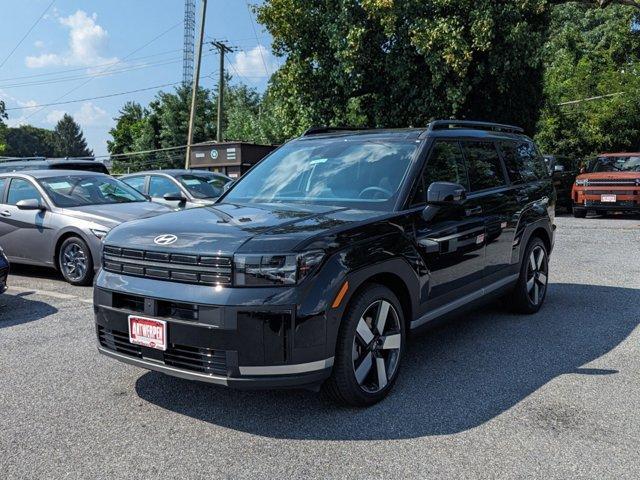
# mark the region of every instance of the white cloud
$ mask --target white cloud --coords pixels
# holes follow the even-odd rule
[[[58,18],[59,23],[69,29],[69,49],[62,53],[45,53],[35,56],[27,56],[25,62],[28,68],[40,68],[50,66],[85,66],[89,67],[101,64],[117,61],[117,58],[104,58],[101,53],[106,45],[108,33],[103,27],[96,23],[98,14],[87,15],[83,10],[77,10],[73,15]]]
[[[39,49],[43,48],[45,45],[45,43],[41,40],[37,40],[34,42],[34,46]]]
[[[46,122],[51,124],[53,125],[57,124],[58,121],[62,119],[62,118],[66,112],[63,110],[51,110],[46,116]]]
[[[79,110],[73,115],[75,120],[82,126],[87,125],[95,125],[104,120],[108,116],[107,111],[95,105],[91,102],[84,102],[81,106]]]
[[[238,74],[243,77],[252,78],[261,78],[270,76],[277,68],[277,64],[274,57],[271,54],[264,46],[259,45],[247,52],[242,51],[237,53],[232,64],[231,74]]]

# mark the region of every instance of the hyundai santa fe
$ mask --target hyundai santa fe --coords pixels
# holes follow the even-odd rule
[[[507,294],[514,309],[531,315],[541,309],[547,290],[550,253],[553,247],[555,194],[544,160],[533,142],[516,127],[481,122],[436,121],[421,129],[351,131],[346,129],[314,128],[270,154],[236,183],[213,205],[130,222],[112,229],[104,240],[103,266],[96,280],[94,294],[96,332],[99,352],[124,362],[183,378],[240,388],[319,387],[338,402],[360,406],[372,405],[389,393],[398,376],[410,334],[454,313],[493,297]]]

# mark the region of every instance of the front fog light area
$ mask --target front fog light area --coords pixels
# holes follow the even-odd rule
[[[322,260],[323,252],[307,252],[302,254],[274,254],[256,255],[250,254],[246,255],[240,254],[234,256],[234,285],[239,286],[284,286],[297,284],[310,274],[313,270]]]

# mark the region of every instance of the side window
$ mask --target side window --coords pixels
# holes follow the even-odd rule
[[[3,203],[4,199],[4,191],[7,180],[6,178],[0,178],[0,203]]]
[[[518,183],[535,181],[549,176],[548,169],[543,157],[539,155],[535,146],[532,141],[523,141],[521,142],[501,142],[500,146],[505,162],[506,167],[510,178],[513,183]]]
[[[7,204],[12,205],[16,205],[19,201],[24,200],[34,199],[42,201],[42,198],[40,194],[33,184],[26,180],[18,178],[11,179],[9,186]]]
[[[467,189],[469,188],[467,170],[464,160],[461,147],[459,143],[455,141],[436,141],[433,147],[424,172],[424,180],[425,196],[430,184],[438,181],[456,183],[461,185]]]
[[[129,177],[121,180],[125,183],[142,193],[144,193],[145,176],[139,176],[135,177]]]
[[[165,177],[154,175],[150,176],[149,191],[149,195],[153,197],[162,197],[167,194],[171,193],[175,193],[179,191],[179,187],[172,182],[172,181]]]
[[[468,141],[463,143],[467,162],[470,186],[470,191],[476,191],[499,187],[505,184],[505,179],[500,158],[493,142],[479,141]]]
[[[468,189],[468,181],[467,172],[461,147],[457,141],[448,141],[436,140],[433,146],[424,171],[423,176],[413,197],[411,204],[416,205],[423,204],[426,200],[426,195],[428,188],[431,183],[440,181],[457,183]]]

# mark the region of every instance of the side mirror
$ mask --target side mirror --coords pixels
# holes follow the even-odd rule
[[[46,206],[37,199],[25,199],[17,202],[16,207],[21,210],[38,210],[42,211],[46,210]]]
[[[180,192],[175,192],[171,193],[168,193],[163,196],[163,199],[167,201],[177,201],[181,203],[185,203],[187,200],[187,198],[183,196]]]
[[[223,193],[227,192],[236,182],[236,180],[234,180],[227,183],[223,186]]]
[[[434,182],[428,187],[427,196],[427,204],[437,206],[451,206],[460,205],[466,198],[466,190],[462,185],[449,182]]]

